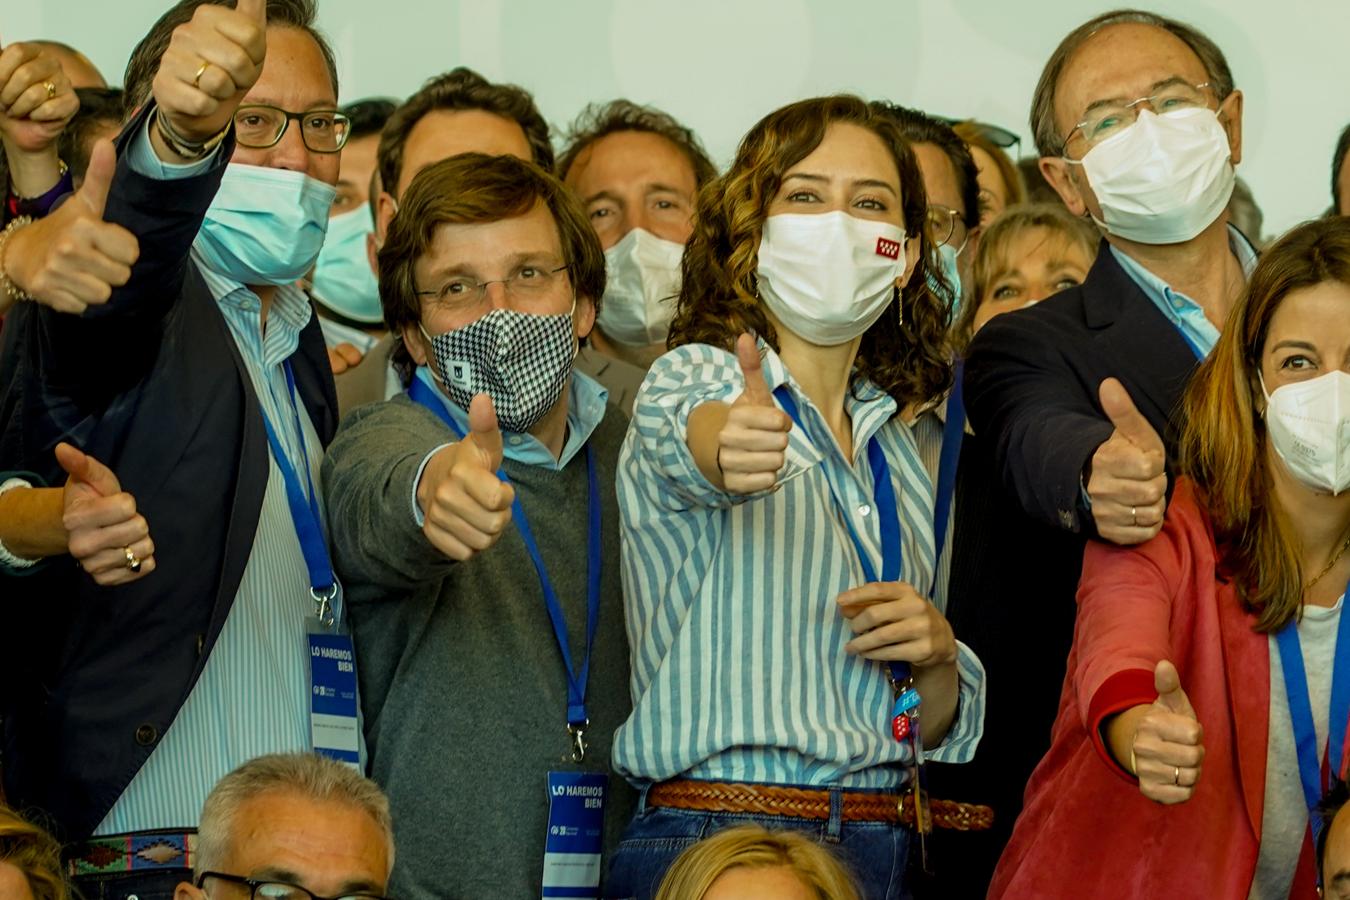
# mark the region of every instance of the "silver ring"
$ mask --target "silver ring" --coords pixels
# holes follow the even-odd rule
[[[126,568],[133,573],[139,573],[142,565],[141,561],[129,547],[124,547],[125,561]]]
[[[1180,786],[1180,767],[1174,767],[1174,785]]]

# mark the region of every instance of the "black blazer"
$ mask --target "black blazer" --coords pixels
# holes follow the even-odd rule
[[[219,164],[204,174],[166,184],[132,172],[123,153],[154,108],[152,104],[127,126],[119,140],[119,163],[105,216],[137,234],[141,252],[131,281],[106,304],[78,317],[23,303],[7,318],[0,355],[0,469],[29,469],[56,485],[65,481],[52,452],[59,439],[71,440],[111,467],[147,519],[156,548],[156,571],[131,585],[101,589],[67,559],[30,578],[2,580],[5,660],[0,671],[5,790],[12,804],[46,811],[64,840],[90,835],[164,735],[195,683],[228,614],[251,550],[268,474],[268,447],[258,402],[226,321],[188,253],[232,151],[232,141],[221,147]],[[318,320],[306,325],[292,361],[299,394],[325,445],[336,428],[336,397]]]
[[[1099,406],[1098,391],[1105,378],[1118,377],[1140,411],[1164,439],[1170,463],[1175,457],[1177,430],[1172,426],[1186,385],[1199,360],[1173,324],[1159,311],[1117,261],[1104,240],[1087,280],[1028,309],[996,317],[980,330],[972,343],[965,367],[965,402],[973,432],[992,442],[991,454],[1001,482],[1032,518],[1057,528],[1092,535],[1095,529],[1080,501],[1080,478],[1097,447],[1109,437],[1114,428]]]

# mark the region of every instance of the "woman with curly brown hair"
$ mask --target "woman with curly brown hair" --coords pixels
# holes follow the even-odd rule
[[[840,848],[869,898],[900,897],[915,812],[907,794],[924,755],[957,763],[972,755],[982,721],[983,674],[977,659],[957,643],[940,609],[929,599],[934,577],[934,487],[901,411],[936,400],[951,383],[945,305],[929,286],[937,256],[925,228],[926,200],[917,163],[893,121],[854,96],[802,100],[770,114],[748,132],[729,171],[701,192],[668,353],[655,362],[639,396],[619,468],[627,622],[633,657],[634,715],[615,733],[614,764],[643,791],[639,811],[613,861],[607,896],[650,898],[678,852],[714,830],[749,820],[813,833]]]

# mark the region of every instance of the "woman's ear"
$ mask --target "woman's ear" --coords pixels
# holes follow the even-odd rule
[[[905,269],[895,282],[897,288],[903,290],[907,285],[917,266],[922,247],[922,241],[919,236],[907,237],[904,244]]]

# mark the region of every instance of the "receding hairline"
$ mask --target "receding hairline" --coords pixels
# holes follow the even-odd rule
[[[1087,50],[1111,32],[1124,29],[1139,30],[1145,29],[1154,32],[1168,43],[1174,44],[1195,62],[1205,78],[1210,78],[1204,61],[1196,50],[1178,35],[1164,27],[1153,23],[1133,21],[1122,21],[1109,23],[1089,34],[1066,55],[1055,81],[1051,110],[1057,132],[1062,130],[1058,117],[1061,88],[1074,65]],[[1120,99],[1128,102],[1135,97],[1107,98],[1091,98],[1088,102],[1094,102],[1098,99]],[[1186,78],[1179,71],[1165,76],[1164,80],[1177,77]],[[1074,127],[1071,122],[1068,127]]]

